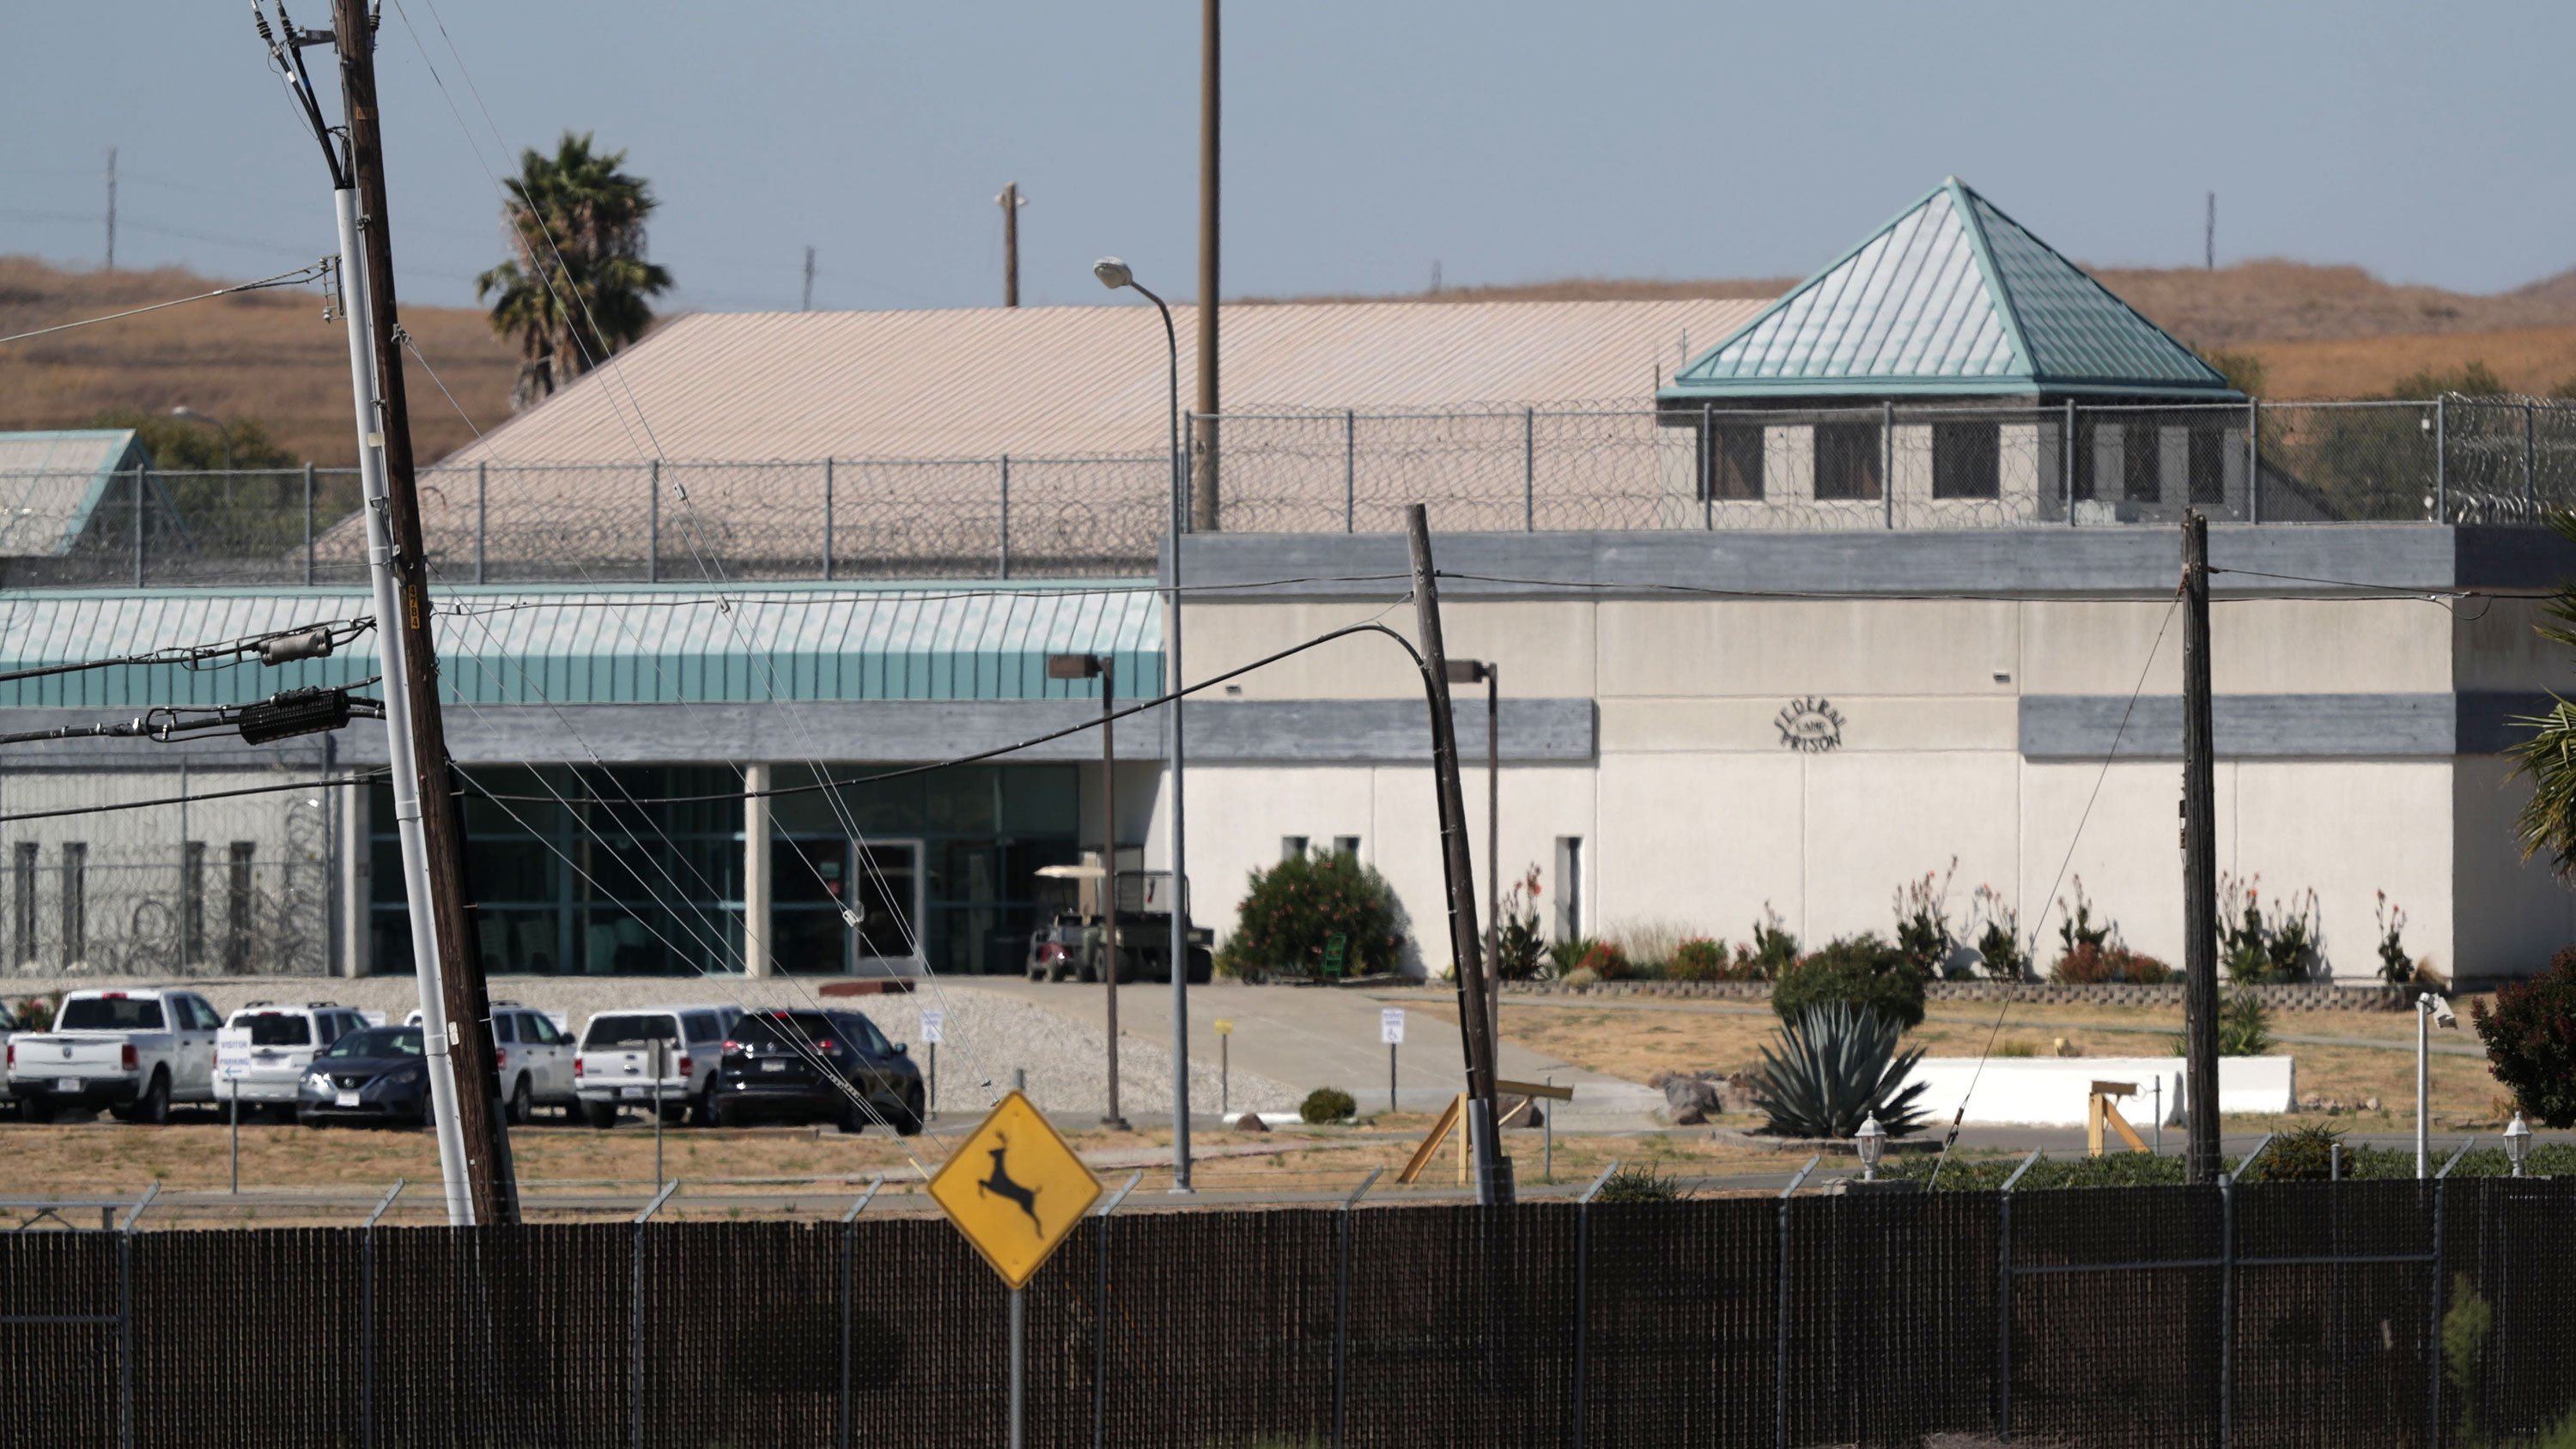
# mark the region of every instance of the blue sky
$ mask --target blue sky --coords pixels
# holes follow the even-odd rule
[[[1809,272],[1945,174],[1960,174],[2065,251],[2097,263],[2197,263],[2204,191],[2219,192],[2219,254],[2358,263],[2390,278],[2491,292],[2576,266],[2576,144],[2563,68],[2576,46],[2576,7],[2529,4],[2097,4],[1375,3],[1235,4],[1227,21],[1226,293],[1395,292],[1423,287],[1436,260],[1450,285],[1569,276],[1771,276]],[[489,165],[574,127],[627,150],[665,202],[651,239],[691,306],[795,307],[804,245],[819,248],[818,307],[951,306],[999,300],[998,188],[1022,184],[1024,301],[1099,302],[1089,261],[1115,251],[1177,296],[1193,287],[1198,7],[1183,0],[915,5],[617,0],[387,0],[380,55],[405,298],[459,304],[500,251]],[[123,7],[14,5],[0,62],[0,252],[97,262],[105,148],[121,150],[120,259],[247,276],[327,251],[332,228],[318,163],[264,68],[240,0],[149,0]],[[300,0],[300,23],[327,22],[324,0]]]

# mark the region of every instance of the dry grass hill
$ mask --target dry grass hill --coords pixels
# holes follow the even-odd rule
[[[2384,282],[2356,268],[2259,259],[2220,269],[2100,269],[2096,276],[2194,347],[2251,352],[2265,364],[2265,396],[2284,400],[2383,395],[2410,373],[2482,362],[2513,389],[2543,394],[2576,380],[2576,270],[2502,294],[2478,295]],[[0,351],[0,429],[73,427],[113,407],[163,413],[179,403],[227,420],[257,419],[293,454],[330,466],[353,461],[343,333],[322,320],[320,296],[308,286],[224,298],[27,342]],[[0,335],[202,291],[219,284],[180,269],[108,273],[56,267],[30,258],[0,258]],[[474,309],[414,307],[405,310],[405,322],[466,411],[485,428],[504,418],[514,356]],[[1773,297],[1794,281],[1774,278],[1694,281],[1575,279],[1524,285],[1444,289],[1434,301]],[[467,441],[469,429],[414,365],[410,369],[415,436],[423,459],[434,459]]]

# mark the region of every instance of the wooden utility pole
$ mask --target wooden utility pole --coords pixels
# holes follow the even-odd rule
[[[1219,370],[1220,0],[1203,0],[1199,263],[1196,314],[1198,350],[1190,520],[1192,531],[1214,531],[1219,527],[1218,452]]]
[[[334,29],[340,61],[351,177],[359,204],[370,330],[378,379],[390,529],[401,618],[377,621],[377,627],[401,630],[435,930],[474,1220],[478,1224],[511,1223],[517,1219],[515,1180],[499,1094],[487,988],[466,904],[462,821],[444,737],[412,439],[409,434],[378,102],[372,56],[374,36],[364,0],[334,0]]]
[[[1017,216],[1019,208],[1026,203],[1018,193],[1015,181],[1007,184],[996,199],[1003,212],[1004,284],[1004,306],[1011,309],[1019,307],[1019,246]]]
[[[106,156],[105,189],[106,189],[104,270],[112,272],[115,268],[115,252],[117,213],[117,148],[109,147]]]
[[[1485,981],[1474,884],[1440,612],[1424,505],[1413,504],[1406,513],[1421,651],[1430,706],[1435,782],[1449,913],[1449,923],[1464,1044],[1471,1139],[1476,1160],[1478,1202],[1487,1205],[1506,1204],[1513,1198],[1508,1166],[1496,1140],[1496,1049]]]
[[[799,310],[808,311],[812,309],[813,284],[816,276],[816,248],[808,244],[804,249],[801,302]]]
[[[2182,540],[2182,585],[2185,597],[2182,840],[2183,849],[2185,1005],[2186,1009],[2188,1140],[2186,1182],[2215,1184],[2221,1166],[2218,1067],[2214,774],[2206,517],[2195,509],[2185,515]]]

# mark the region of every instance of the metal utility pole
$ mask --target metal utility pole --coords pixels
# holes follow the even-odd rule
[[[802,292],[800,310],[808,311],[812,309],[813,285],[816,273],[816,248],[809,244],[805,246],[802,279]]]
[[[2185,515],[2182,548],[2185,631],[2183,644],[2184,750],[2182,814],[2188,1135],[2186,1181],[2195,1184],[2215,1184],[2221,1168],[2218,1069],[2214,773],[2206,517],[2196,509]]]
[[[371,348],[377,395],[372,443],[380,450],[384,481],[383,530],[391,551],[395,611],[378,617],[379,633],[401,635],[401,674],[386,677],[389,716],[398,692],[410,726],[433,939],[415,943],[415,960],[436,963],[443,1023],[423,1003],[427,1051],[448,1058],[455,1078],[453,1118],[462,1146],[472,1222],[493,1225],[517,1220],[515,1178],[502,1116],[487,989],[466,906],[463,830],[443,728],[423,541],[398,330],[386,181],[373,57],[374,33],[364,0],[334,0],[334,27],[340,59],[350,178],[361,264],[345,270],[364,300],[350,297],[352,324],[363,318]]]
[[[1004,308],[1019,307],[1019,252],[1017,212],[1027,201],[1018,193],[1016,182],[1008,183],[995,199],[1003,212],[1004,282]]]
[[[112,272],[115,267],[116,216],[117,208],[117,147],[107,148],[105,182],[106,199],[105,220],[105,248],[104,269]]]
[[[2204,243],[2205,247],[2205,270],[2214,270],[2215,264],[2214,238],[2215,234],[2215,191],[2210,191],[2206,198]]]
[[[1470,1139],[1476,1162],[1477,1198],[1480,1205],[1507,1205],[1512,1196],[1508,1162],[1502,1158],[1495,1136],[1496,1060],[1479,937],[1471,854],[1469,850],[1438,597],[1424,505],[1413,504],[1406,513],[1423,666],[1430,703],[1434,773],[1466,1065]]]
[[[1218,486],[1219,337],[1220,41],[1220,0],[1203,0],[1199,266],[1196,314],[1198,350],[1194,449],[1190,515],[1192,528],[1212,532],[1219,527]]]

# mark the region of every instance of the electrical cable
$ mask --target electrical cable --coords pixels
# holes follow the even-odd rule
[[[204,300],[317,279],[327,271],[327,263],[318,261],[303,267],[253,282],[229,285],[205,292],[103,315],[2,336],[0,344],[44,336],[145,314]]]
[[[2183,603],[2179,588],[2156,634],[2074,830],[2055,877],[2030,933],[2030,955],[2035,963],[2041,933],[2063,883],[2109,771],[2118,756],[2120,745],[2174,616]],[[2007,993],[1999,1010],[1925,1188],[1932,1191],[1963,1123],[1965,1109],[1992,1051],[2012,1001]]]
[[[365,632],[373,623],[371,616],[291,627],[200,646],[173,646],[137,654],[102,659],[37,666],[0,673],[0,684],[126,665],[179,665],[198,672],[205,660],[224,660],[212,668],[229,668],[248,661],[272,641],[301,640],[328,631],[331,647],[319,654],[298,653],[267,662],[274,664],[326,656]]]
[[[59,809],[0,814],[0,824],[91,815],[138,809],[191,804],[205,801],[296,790],[341,788],[374,782],[386,778],[388,772],[378,769],[342,777],[188,794],[135,801]]]

